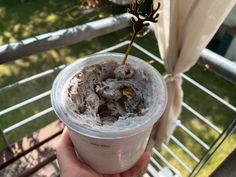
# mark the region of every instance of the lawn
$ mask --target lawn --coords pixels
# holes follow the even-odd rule
[[[61,29],[90,21],[126,11],[126,7],[106,8],[87,14],[80,13],[79,7],[83,1],[63,0],[59,2],[55,0],[43,1],[35,0],[33,1],[29,0],[21,1],[14,0],[8,1],[0,2],[0,45],[15,41],[32,36]],[[2,87],[32,75],[75,60],[75,59],[95,52],[130,38],[132,29],[128,28],[123,30],[88,41],[58,49],[48,51],[12,62],[0,65],[0,87]],[[185,95],[184,101],[190,105],[222,130],[230,119],[235,118],[235,113],[229,110],[207,95],[184,80],[183,86]],[[55,73],[9,90],[4,92],[0,93],[0,110],[25,100],[50,89],[53,81],[57,73]],[[236,86],[204,68],[196,65],[186,74],[223,98],[230,103],[236,106]],[[0,117],[0,124],[1,128],[6,128],[13,124],[45,109],[50,106],[49,96],[32,104],[25,106],[10,113]],[[210,129],[199,121],[196,117],[184,108],[180,118],[183,124],[209,145],[210,145],[217,136],[216,132]],[[6,135],[11,143],[57,119],[53,112],[39,119],[14,130]],[[209,175],[215,168],[236,146],[236,133],[234,133],[222,146],[204,168],[199,175],[200,177]],[[199,146],[188,136],[179,129],[173,134],[180,138],[181,142],[189,148],[196,156],[200,156],[204,153],[204,149]],[[136,42],[147,49],[158,56],[156,41],[152,34],[142,38],[138,38]],[[170,145],[174,152],[179,155],[181,159],[188,162],[189,167],[193,168],[196,163],[171,141]],[[170,156],[163,149],[159,149],[169,161],[176,165],[182,172],[184,177],[188,173]],[[134,48],[132,54],[149,61],[149,57]],[[156,63],[153,65],[164,73],[163,67]],[[4,147],[2,139],[0,139],[0,150]],[[120,48],[117,52],[124,52],[126,48]],[[105,1],[102,1],[103,5],[110,4]]]

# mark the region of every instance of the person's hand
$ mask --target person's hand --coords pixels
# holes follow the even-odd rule
[[[120,174],[104,175],[99,173],[95,171],[87,165],[78,159],[74,150],[74,147],[70,138],[67,128],[65,128],[63,132],[59,142],[56,149],[57,155],[57,159],[58,161],[61,174],[61,177],[132,177],[138,174],[142,169],[148,162],[150,157],[150,153],[149,152],[145,152],[136,164],[130,169]]]

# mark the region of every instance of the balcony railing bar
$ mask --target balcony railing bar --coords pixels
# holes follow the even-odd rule
[[[161,165],[152,157],[151,156],[150,160],[160,171],[162,169]]]
[[[147,171],[144,175],[144,177],[152,177],[154,176],[150,174],[148,170]],[[148,169],[148,168],[147,167],[147,169]],[[158,175],[158,177],[159,177],[159,176]]]
[[[200,89],[206,93],[214,98],[218,101],[223,104],[230,109],[235,112],[236,112],[236,107],[227,102],[217,95],[211,91],[200,84],[189,77],[183,74],[182,75],[184,79],[185,79]]]
[[[227,80],[235,84],[236,82],[236,63],[227,59],[220,55],[206,48],[202,51],[201,56],[198,61],[198,65],[199,64],[205,67],[219,75],[220,75]]]
[[[169,148],[167,148],[169,147],[164,144],[162,144],[162,147],[175,159],[189,172],[191,172],[191,170],[178,156]]]
[[[182,124],[180,123],[178,126],[182,129],[196,141],[201,145],[207,150],[209,150],[210,147],[199,138],[186,127]]]
[[[147,168],[148,172],[148,173],[154,177],[160,177],[158,174],[158,173],[154,167],[150,164],[149,164]]]
[[[36,74],[24,79],[18,81],[12,84],[10,84],[1,88],[0,89],[0,93],[4,91],[6,91],[10,89],[15,88],[15,87],[28,82],[34,80],[45,76],[60,70],[64,68],[66,65],[67,64],[62,64],[64,65],[61,65],[52,69],[50,69],[46,71]]]
[[[45,97],[50,95],[51,93],[50,89],[49,91],[44,92],[38,95],[24,101],[20,103],[14,105],[8,108],[1,111],[0,112],[0,116],[1,116],[12,111],[22,107],[26,105],[34,102]]]
[[[191,107],[187,104],[184,102],[182,102],[182,106],[195,115],[195,116],[206,124],[220,134],[223,132],[217,127],[209,121],[203,116],[198,112]]]
[[[95,53],[95,54],[106,53],[104,52],[109,52],[122,47],[129,44],[129,42],[131,41],[127,40],[125,41],[124,41],[111,47],[105,49]]]
[[[3,134],[4,132],[5,134],[25,124],[30,122],[43,116],[44,115],[45,115],[53,111],[53,108],[51,107],[49,108],[48,108],[38,113],[23,120],[3,130]]]
[[[83,41],[107,34],[123,29],[130,26],[130,20],[131,14],[125,13],[120,15],[97,20],[82,25],[78,25],[70,28],[58,30],[59,31],[44,34],[26,39],[13,43],[1,46],[0,47],[0,63],[8,62],[17,59],[21,58],[52,49],[70,45]]]
[[[157,155],[169,168],[170,169],[176,174],[179,174],[179,172],[173,165],[172,167],[172,163],[171,165],[167,160],[168,159],[165,159],[154,147],[152,150],[156,156]]]
[[[186,147],[176,138],[172,135],[171,138],[178,146],[182,149],[191,157],[192,157],[192,160],[193,158],[196,162],[200,162],[200,160]]]
[[[164,64],[163,60],[162,60],[158,57],[147,50],[141,46],[136,43],[133,43],[133,46],[147,55],[152,58],[159,62],[159,63],[163,65]]]

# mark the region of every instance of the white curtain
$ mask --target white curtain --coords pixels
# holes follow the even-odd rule
[[[157,39],[161,56],[164,61],[164,63],[167,73],[165,77],[168,90],[168,104],[164,114],[154,129],[152,139],[155,143],[160,145],[164,142],[168,142],[171,134],[172,134],[176,126],[178,117],[181,111],[181,104],[183,96],[181,85],[182,85],[182,79],[180,74],[189,70],[196,62],[199,57],[201,52],[206,46],[235,4],[236,0],[154,0],[154,4],[161,3],[160,14],[159,20],[156,24],[155,28],[155,32]]]

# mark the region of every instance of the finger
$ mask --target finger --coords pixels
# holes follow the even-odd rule
[[[113,174],[108,177],[121,177],[120,174]]]
[[[102,176],[105,177],[121,177],[120,174],[112,174],[110,175],[106,174]]]
[[[59,165],[61,169],[68,167],[68,165],[73,164],[80,164],[81,162],[77,160],[76,154],[74,150],[74,147],[72,142],[67,128],[65,127],[60,139],[60,140],[56,148],[57,157]]]
[[[149,161],[151,155],[150,152],[145,152],[139,160],[135,165],[135,166],[130,169],[126,171],[121,174],[122,177],[130,177],[134,176],[139,172],[141,171],[144,166],[145,168],[145,165],[147,165]]]

